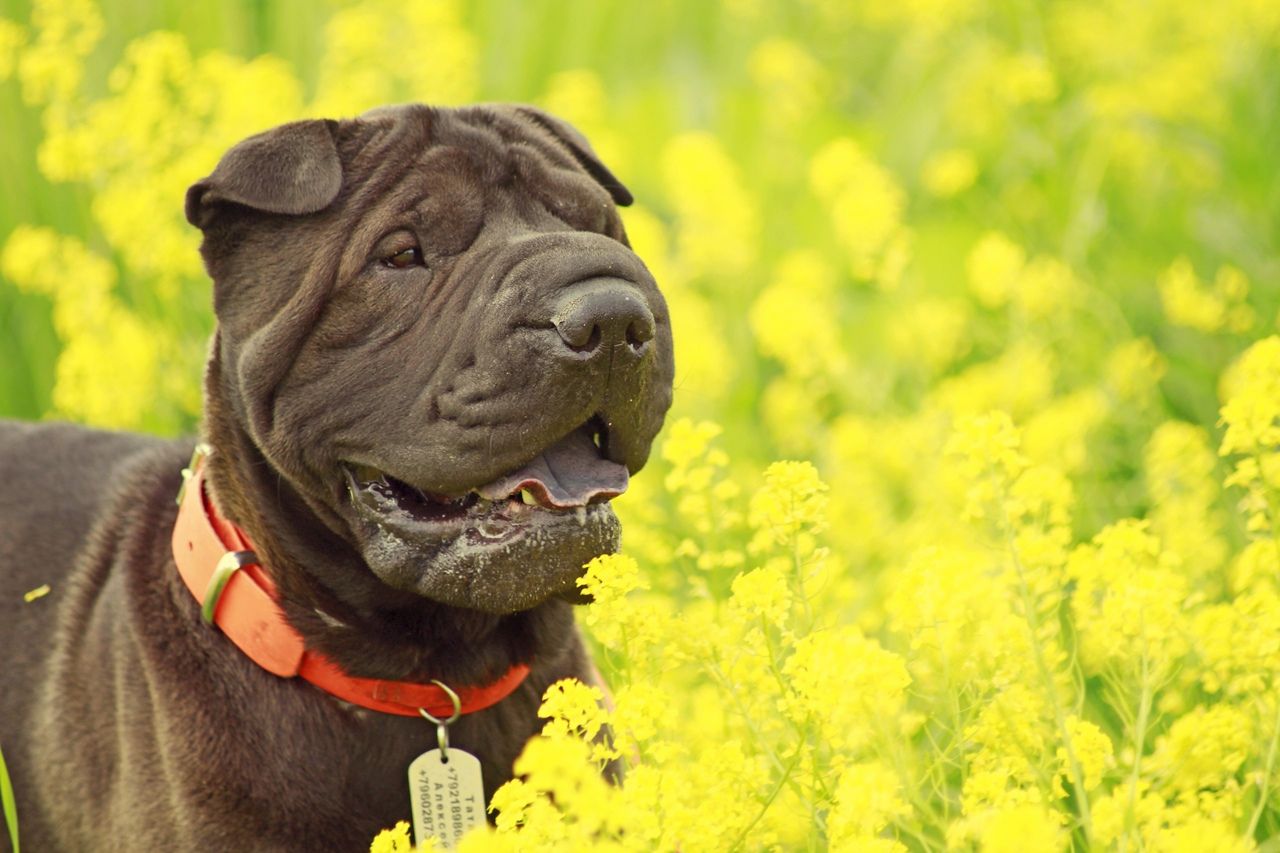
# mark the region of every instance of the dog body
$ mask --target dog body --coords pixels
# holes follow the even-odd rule
[[[449,743],[479,757],[487,796],[508,778],[523,743],[541,727],[536,711],[545,687],[565,676],[589,680],[591,668],[570,612],[583,562],[618,545],[618,524],[606,502],[644,462],[670,401],[671,345],[666,309],[651,277],[629,248],[614,206],[630,197],[571,127],[530,108],[491,106],[452,111],[410,106],[378,110],[354,120],[298,122],[244,141],[187,194],[187,217],[202,230],[218,321],[205,382],[208,499],[252,541],[286,620],[306,645],[354,677],[464,686],[489,684],[517,664],[530,673],[508,697],[449,726]],[[17,792],[24,850],[363,850],[377,830],[409,817],[407,764],[437,742],[427,721],[350,705],[300,679],[272,676],[199,616],[201,606],[178,574],[171,551],[177,494],[192,444],[64,426],[5,423],[0,425],[0,738]],[[21,596],[44,583],[52,592],[28,604]]]

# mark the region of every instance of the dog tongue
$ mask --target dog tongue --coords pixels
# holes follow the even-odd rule
[[[557,508],[585,506],[594,499],[609,499],[625,492],[629,479],[627,467],[602,458],[588,428],[583,427],[571,433],[546,449],[522,468],[481,487],[477,490],[482,497],[492,500],[503,499],[524,488],[533,492],[541,504]]]

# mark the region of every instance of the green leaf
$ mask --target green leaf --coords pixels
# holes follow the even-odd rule
[[[4,759],[2,750],[0,753],[0,802],[3,806],[4,819],[9,831],[13,853],[20,853],[18,835],[18,823],[16,803],[11,782]]]

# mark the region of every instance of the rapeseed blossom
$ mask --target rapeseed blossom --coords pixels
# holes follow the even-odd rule
[[[1216,332],[1223,329],[1238,333],[1247,331],[1255,321],[1254,309],[1246,302],[1249,289],[1248,280],[1238,268],[1228,265],[1221,267],[1211,285],[1201,282],[1187,258],[1179,258],[1158,278],[1158,286],[1165,313],[1171,323],[1196,329],[1205,332]]]
[[[903,215],[906,201],[904,193],[892,176],[853,139],[841,138],[829,143],[816,153],[810,167],[810,183],[815,195],[827,204],[833,230],[848,254],[851,274],[856,278],[871,280],[888,289],[896,288],[909,248],[909,234],[903,227]]]
[[[972,186],[979,174],[979,166],[972,152],[965,149],[948,149],[934,154],[922,165],[921,180],[927,190],[937,196],[946,197],[957,195]]]
[[[578,126],[640,201],[623,212],[628,238],[667,294],[678,353],[674,409],[646,470],[617,502],[624,548],[585,565],[579,618],[615,701],[607,708],[600,686],[560,681],[543,697],[544,726],[489,804],[493,822],[462,842],[462,850],[1253,850],[1280,834],[1280,353],[1270,175],[1275,112],[1263,80],[1275,76],[1280,14],[1276,3],[1071,0],[1008,7],[962,0],[870,2],[731,0],[697,6],[677,48],[630,52],[610,37],[653,37],[662,15],[637,27],[621,5],[572,19],[612,61],[561,43],[566,27],[457,0],[354,0],[294,26],[316,55],[205,49],[177,30],[121,35],[109,0],[36,0],[27,21],[0,21],[0,83],[39,120],[36,184],[83,197],[82,220],[0,227],[0,308],[41,312],[58,347],[47,367],[47,413],[100,425],[171,433],[194,426],[209,318],[207,285],[181,205],[182,191],[239,138],[298,116],[347,116],[383,102],[527,98]],[[371,841],[379,853],[411,849],[404,824]],[[502,26],[531,29],[532,53],[516,50]],[[620,785],[604,781],[603,766],[626,767]]]
[[[759,219],[755,200],[745,189],[737,167],[724,151],[718,140],[706,133],[690,132],[674,137],[662,152],[662,169],[666,191],[677,217],[677,263],[690,278],[742,275],[756,259],[759,236]]]

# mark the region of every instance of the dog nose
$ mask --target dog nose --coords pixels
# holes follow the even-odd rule
[[[635,286],[625,280],[613,278],[593,278],[575,284],[562,293],[553,307],[551,322],[566,347],[576,353],[589,355],[624,344],[639,353],[653,337],[655,329],[653,315]]]

